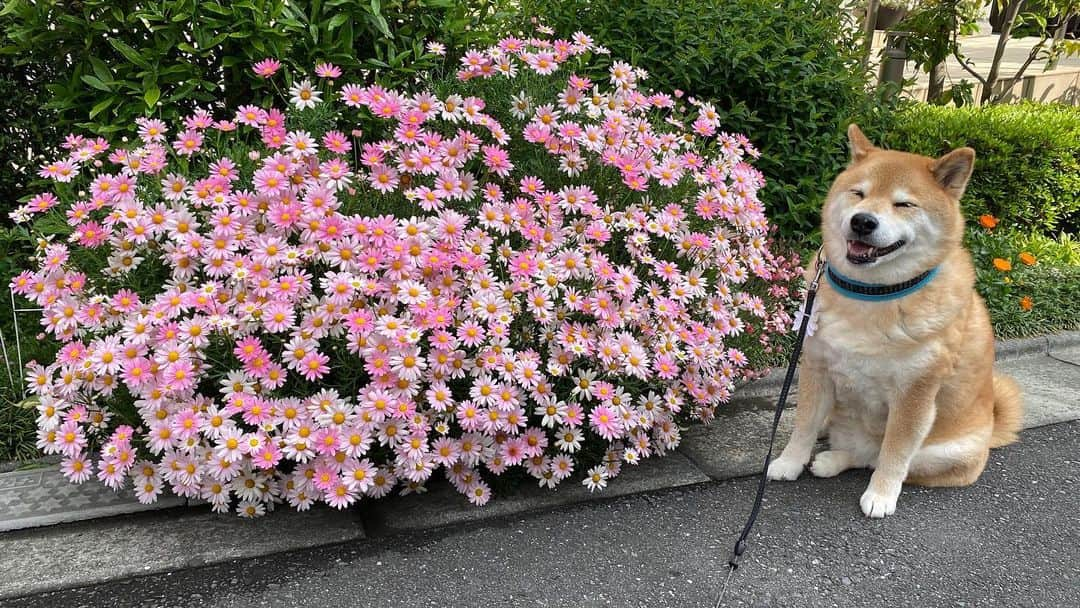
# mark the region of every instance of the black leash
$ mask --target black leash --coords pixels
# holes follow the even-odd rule
[[[795,371],[797,367],[822,272],[826,264],[821,251],[819,249],[815,276],[808,288],[805,302],[802,309],[802,317],[788,367],[775,410],[768,451],[762,469],[753,506],[747,521],[732,551],[732,555],[728,562],[729,570],[717,598],[716,608],[720,607],[725,595],[727,587],[739,565],[739,561],[747,547],[747,539],[760,512],[767,482],[767,471],[770,464],[777,431],[786,402]]]

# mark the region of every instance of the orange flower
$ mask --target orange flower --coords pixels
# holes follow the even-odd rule
[[[999,258],[993,258],[993,266],[998,270],[1002,272],[1007,272],[1012,270],[1012,266],[1010,261],[1005,259]]]
[[[1025,296],[1020,300],[1019,304],[1022,310],[1027,311],[1032,310],[1033,304],[1033,299],[1029,296]]]
[[[979,221],[980,225],[989,230],[995,228],[998,223],[998,219],[994,216],[990,214],[984,214],[979,217]]]
[[[1030,266],[1034,265],[1037,261],[1035,256],[1029,252],[1024,251],[1020,253],[1018,257],[1021,262],[1025,265]]]

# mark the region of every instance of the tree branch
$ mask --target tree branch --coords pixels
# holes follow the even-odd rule
[[[993,99],[995,103],[1001,100],[1012,87],[1022,78],[1023,74],[1026,70],[1037,57],[1049,39],[1044,33],[1039,42],[1031,50],[1026,60],[1014,75],[1006,81],[1002,88],[1000,93],[996,94]]]
[[[1012,35],[1012,31],[1016,23],[1017,18],[1026,0],[1015,0],[1014,3],[1005,3],[1005,12],[993,59],[986,79],[980,101],[985,104],[993,99],[993,89],[999,80],[998,76],[1002,59],[1004,55],[1005,48]]]
[[[982,85],[986,85],[986,79],[977,72],[970,66],[971,62],[970,60],[964,57],[959,54],[959,47],[953,49],[953,55],[957,60],[961,66],[963,68],[970,74],[976,78]]]

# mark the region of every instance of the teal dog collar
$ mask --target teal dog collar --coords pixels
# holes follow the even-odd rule
[[[938,272],[937,266],[907,281],[890,285],[864,283],[847,277],[837,272],[831,265],[827,268],[826,277],[830,285],[843,296],[862,301],[880,302],[898,299],[911,294],[919,290],[930,282]]]

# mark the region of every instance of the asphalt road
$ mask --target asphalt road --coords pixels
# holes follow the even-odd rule
[[[10,601],[9,606],[236,606],[356,606],[659,607],[713,606],[729,548],[752,500],[754,479],[743,479],[575,506],[452,529],[368,539],[326,549],[299,552]],[[729,606],[1021,606],[1080,607],[1080,421],[1025,431],[1021,443],[994,451],[986,472],[974,486],[961,489],[904,488],[896,515],[879,521],[862,517],[857,501],[869,477],[867,472],[849,472],[834,479],[771,484],[757,530],[726,598]]]

